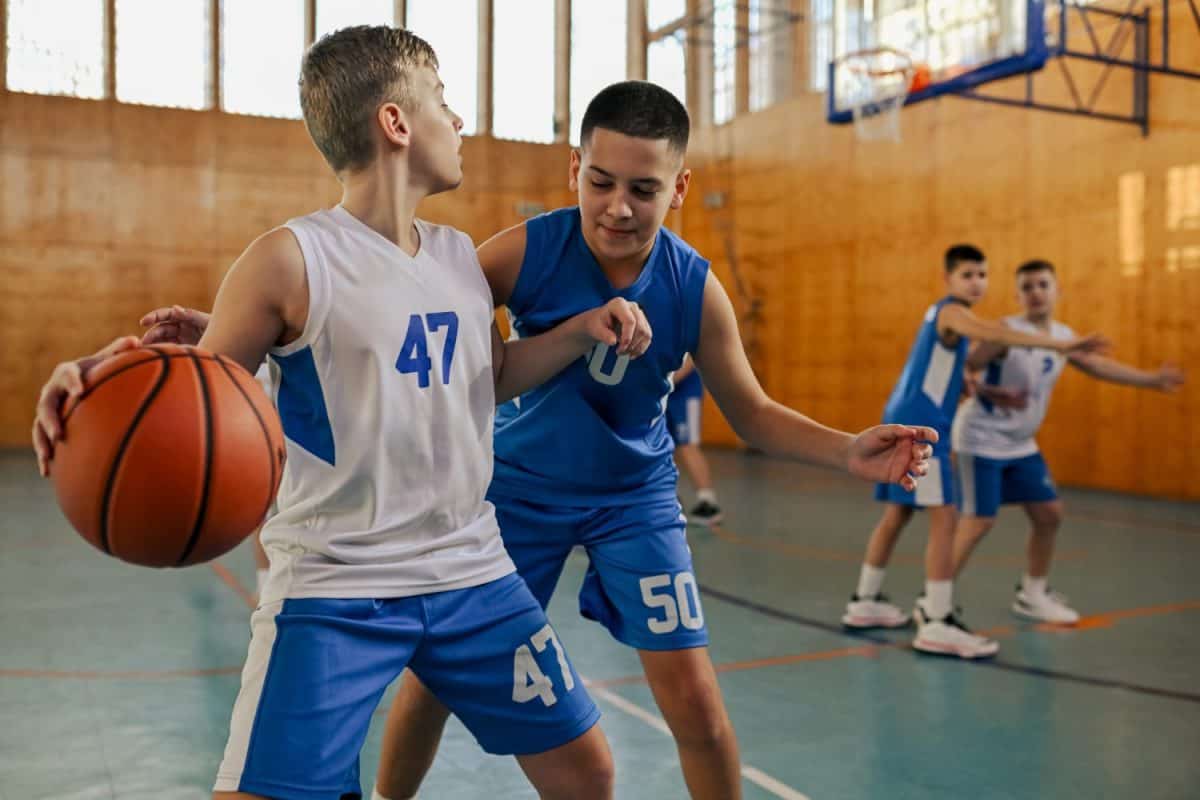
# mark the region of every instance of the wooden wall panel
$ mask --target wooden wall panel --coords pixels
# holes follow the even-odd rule
[[[137,319],[148,309],[171,302],[207,308],[227,268],[254,237],[294,216],[337,203],[341,191],[299,122],[0,92],[0,327],[6,343],[0,355],[0,446],[27,446],[36,392],[55,361],[90,351],[121,334],[137,332]],[[478,241],[520,220],[518,203],[537,203],[549,209],[572,201],[566,186],[568,148],[469,138],[463,148],[467,178],[460,190],[431,198],[419,211],[424,218],[462,228]]]
[[[1200,270],[1200,81],[1151,76],[1151,137],[1127,125],[1008,108],[949,98],[913,106],[903,112],[904,143],[860,143],[850,129],[825,124],[823,97],[804,96],[696,136],[691,156],[696,192],[685,210],[683,232],[692,242],[715,245],[713,230],[732,219],[740,269],[764,303],[758,372],[772,396],[827,423],[858,430],[877,421],[926,307],[942,293],[941,253],[952,242],[973,241],[990,254],[992,287],[978,311],[992,317],[1017,311],[1012,271],[1022,260],[1044,256],[1059,266],[1062,295],[1058,316],[1080,332],[1103,331],[1115,341],[1114,357],[1148,368],[1168,360],[1188,369],[1191,384],[1172,396],[1104,384],[1070,370],[1059,383],[1041,441],[1058,479],[1068,484],[1200,500],[1200,485],[1190,478],[1200,469]],[[1172,63],[1200,63],[1200,37],[1178,1],[1179,22],[1172,40]],[[1129,75],[1114,72],[1099,94],[1101,106],[1127,108]],[[1070,96],[1056,64],[1035,78],[1039,95],[1062,102]],[[736,440],[710,404],[705,421],[708,441],[731,444]],[[713,211],[695,200],[715,186],[733,198],[733,208]],[[1080,92],[1087,97],[1099,76],[1098,67],[1071,63]],[[1122,179],[1145,186],[1141,205],[1122,200]],[[1021,96],[1023,79],[987,88],[998,95]],[[718,276],[727,281],[729,269],[721,252],[708,249]],[[1158,53],[1157,23],[1151,38]]]

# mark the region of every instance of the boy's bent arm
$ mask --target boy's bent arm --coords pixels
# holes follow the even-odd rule
[[[308,286],[303,254],[293,234],[285,228],[278,228],[256,239],[234,263],[225,277],[218,292],[209,322],[199,343],[200,347],[228,356],[252,373],[257,369],[272,346],[294,340],[303,332],[308,310]]]
[[[840,469],[848,469],[853,436],[825,426],[771,399],[762,388],[751,368],[742,344],[732,303],[717,278],[710,272],[704,289],[700,336],[694,359],[707,388],[736,433],[752,446],[768,452]]]
[[[588,351],[598,342],[614,347],[618,355],[627,355],[632,358],[640,357],[649,347],[652,335],[648,321],[638,305],[619,298],[615,298],[604,306],[576,315],[542,334],[524,339],[502,340],[495,322],[492,326],[493,371],[497,404],[503,403],[545,382]]]

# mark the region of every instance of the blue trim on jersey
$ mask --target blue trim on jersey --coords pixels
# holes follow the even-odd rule
[[[277,404],[285,436],[304,449],[332,466],[335,462],[335,448],[334,439],[319,375],[317,371],[311,347],[305,348],[287,356],[271,355],[280,368],[281,377],[277,398]]]
[[[993,360],[987,364],[984,381],[985,385],[992,386],[999,386],[1000,384],[1003,364],[1001,360]],[[988,414],[994,412],[994,403],[982,394],[978,394],[978,399],[981,406]]]
[[[621,297],[638,303],[655,333],[649,350],[638,359],[618,358],[612,348],[600,344],[545,383],[497,409],[495,428],[495,470],[491,491],[536,502],[583,507],[625,504],[634,493],[640,501],[674,498],[677,473],[672,460],[673,445],[665,421],[666,400],[672,389],[670,377],[698,344],[708,262],[674,233],[661,228],[646,262],[633,284],[619,291],[613,287],[584,240],[579,208],[559,209],[527,221],[524,262],[508,303],[514,330],[523,338],[544,333],[574,315]]]

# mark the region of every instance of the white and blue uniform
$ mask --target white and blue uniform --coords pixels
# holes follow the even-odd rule
[[[421,248],[413,258],[339,206],[288,222],[304,256],[309,293],[308,320],[298,340],[271,351],[288,456],[277,505],[261,536],[272,565],[259,607],[252,617],[252,638],[216,790],[244,791],[287,800],[335,800],[359,796],[358,757],[373,712],[385,689],[407,665],[464,722],[487,752],[538,753],[575,739],[594,724],[599,714],[568,662],[545,616],[505,553],[493,507],[484,498],[491,477],[494,404],[491,295],[467,235],[417,220]]]
[[[665,414],[672,374],[697,346],[708,262],[672,232],[660,229],[648,260],[633,285],[614,290],[583,239],[578,208],[563,208],[527,221],[524,262],[508,304],[515,336],[538,335],[572,316],[619,296],[639,304],[654,332],[649,350],[637,360],[621,355],[601,344],[543,385],[502,406],[497,412],[495,476],[488,497],[496,506],[505,544],[519,571],[543,606],[548,603],[569,551],[577,544],[586,547],[591,562],[580,593],[581,614],[604,624],[619,641],[641,649],[669,650],[706,645],[707,637],[676,489],[677,476]]]
[[[939,440],[933,447],[933,456],[928,460],[929,472],[919,480],[915,491],[910,492],[895,484],[877,484],[875,496],[877,500],[917,507],[945,506],[954,503],[954,488],[950,454],[950,432],[962,390],[964,365],[969,341],[961,335],[953,348],[945,345],[938,335],[936,321],[941,309],[948,304],[963,302],[949,295],[928,308],[900,378],[887,402],[883,418],[883,423],[932,427],[939,433]]]
[[[974,396],[963,405],[953,426],[952,438],[957,461],[957,473],[961,494],[958,505],[962,514],[993,518],[1002,504],[1052,501],[1058,497],[1056,489],[1035,438],[1047,412],[1050,394],[1068,360],[1059,352],[1050,349],[1011,347],[1004,355],[987,365],[984,384],[1023,393],[1027,399],[1025,408],[998,408],[981,395]],[[1008,327],[1028,333],[1043,333],[1040,329],[1020,315],[1003,320]],[[1075,333],[1064,324],[1053,321],[1049,333],[1053,338],[1067,340],[1075,338]]]
[[[677,383],[669,397],[666,411],[668,428],[675,446],[690,445],[699,445],[701,441],[701,415],[704,387],[698,371],[694,370]]]

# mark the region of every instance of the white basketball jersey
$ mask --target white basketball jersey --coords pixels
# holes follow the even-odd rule
[[[492,298],[469,237],[451,228],[416,221],[421,247],[413,258],[339,206],[287,222],[303,252],[309,288],[308,320],[299,339],[273,351],[275,398],[286,436],[287,462],[278,496],[278,511],[263,528],[263,543],[271,558],[271,574],[263,593],[267,602],[283,597],[390,598],[463,588],[491,581],[515,571],[501,541],[493,507],[485,499],[493,468]]]
[[[952,431],[953,446],[956,451],[994,459],[1021,458],[1039,452],[1035,437],[1046,415],[1050,394],[1066,363],[1066,357],[1057,351],[1040,348],[1010,347],[1005,355],[987,365],[984,383],[1026,393],[1027,405],[1023,409],[999,408],[978,396],[973,396],[959,409]],[[1042,333],[1040,329],[1019,315],[1002,320],[1009,327],[1029,333]],[[1075,333],[1064,324],[1052,321],[1050,335],[1057,339],[1073,339]]]

